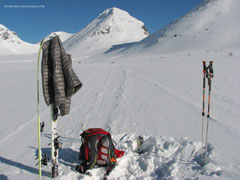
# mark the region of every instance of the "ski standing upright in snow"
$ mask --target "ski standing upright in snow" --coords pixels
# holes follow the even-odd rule
[[[208,66],[206,65],[206,61],[203,61],[203,100],[202,117],[202,139],[201,156],[201,164],[204,166],[206,163],[207,154],[208,150],[208,131],[209,127],[210,109],[211,91],[212,80],[214,71],[213,70],[213,61],[210,61]],[[205,117],[205,96],[206,82],[206,78],[208,81],[208,88],[209,86],[208,93],[208,106],[207,115],[207,119]],[[206,124],[205,123],[205,119],[207,120]]]
[[[58,176],[58,163],[59,149],[61,148],[62,144],[59,140],[60,136],[59,136],[57,131],[58,115],[58,108],[57,108],[53,105],[50,106],[51,110],[51,150],[52,168],[52,178],[54,178]]]

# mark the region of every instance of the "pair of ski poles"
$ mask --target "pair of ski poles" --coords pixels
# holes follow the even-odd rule
[[[201,159],[203,166],[206,162],[206,160],[208,149],[208,132],[209,124],[210,112],[210,108],[211,90],[211,83],[213,76],[213,61],[210,61],[208,66],[206,65],[206,61],[203,61],[203,100],[202,117],[202,140],[201,155]],[[204,130],[205,110],[205,96],[206,82],[206,78],[208,81],[208,103],[207,116],[207,120],[205,136],[204,138]]]

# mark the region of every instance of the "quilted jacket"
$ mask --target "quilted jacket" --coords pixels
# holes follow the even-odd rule
[[[61,41],[59,37],[55,35],[55,37],[43,43],[42,66],[42,74],[43,94],[45,101],[47,105],[53,104],[55,106],[59,109],[62,116],[69,114],[71,101],[71,96],[77,92],[82,86],[82,84],[72,68],[72,64],[71,55],[67,54],[64,49]]]

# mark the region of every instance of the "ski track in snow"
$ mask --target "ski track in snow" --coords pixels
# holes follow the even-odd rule
[[[114,101],[112,105],[112,110],[110,111],[111,113],[108,117],[108,122],[105,129],[106,129],[111,132],[112,132],[112,127],[114,122],[113,120],[120,116],[118,109],[120,108],[122,101],[126,99],[125,94],[124,96],[126,86],[125,83],[126,85],[127,72],[120,67],[118,67],[117,72],[118,70],[117,76],[113,79],[112,83],[113,85],[113,82],[120,82],[118,86],[117,88],[116,86],[115,92],[113,96],[114,96]],[[120,80],[119,78],[120,76]]]
[[[178,82],[178,80],[174,80],[169,78],[163,79],[162,77],[161,80],[165,80],[160,82],[156,82],[153,80],[148,78],[148,79],[139,74],[136,75],[138,76],[145,81],[150,84],[156,87],[161,91],[169,96],[171,96],[177,99],[178,99],[186,104],[188,104],[188,106],[196,106],[195,103],[188,101],[188,99],[181,97],[181,93],[174,91],[170,88],[169,87],[174,84],[175,88],[178,88],[176,89],[180,90],[184,89],[185,93],[189,95],[192,91],[188,90],[187,88],[183,88],[181,84],[177,84]],[[194,109],[197,109],[199,112],[199,107],[198,107]]]

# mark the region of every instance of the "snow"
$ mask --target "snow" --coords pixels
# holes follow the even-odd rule
[[[78,163],[78,154],[81,143],[80,136],[82,124],[87,128],[98,127],[103,128],[111,132],[118,148],[125,151],[124,157],[120,158],[117,166],[110,175],[109,179],[227,179],[240,179],[239,164],[240,160],[238,155],[239,149],[239,111],[240,99],[239,92],[240,88],[239,73],[239,56],[218,58],[214,58],[215,76],[213,80],[211,114],[209,134],[209,162],[203,169],[199,164],[199,160],[201,144],[202,68],[201,57],[192,55],[190,59],[182,60],[176,56],[174,61],[167,57],[163,60],[151,60],[151,56],[145,62],[113,63],[108,62],[100,63],[82,63],[74,62],[73,66],[84,85],[80,92],[74,96],[70,115],[59,119],[59,132],[62,138],[63,146],[60,152],[60,176],[56,179],[100,179],[105,169],[91,169],[92,177],[82,176],[73,170]],[[35,56],[31,62],[1,62],[0,70],[1,74],[1,114],[0,145],[1,149],[0,156],[0,173],[10,179],[37,179],[38,174],[35,157],[37,153],[37,135],[36,98],[36,76],[36,67]],[[42,143],[43,151],[50,155],[50,138],[50,113],[41,96],[40,109],[41,121],[45,120],[46,128],[42,136]],[[145,140],[143,147],[143,154],[134,153],[137,135],[143,136]],[[49,179],[50,166],[43,168],[43,179]]]
[[[66,41],[64,42],[64,46],[72,55],[77,57],[83,59],[94,56],[95,55],[96,57],[100,55],[114,45],[125,43],[129,43],[139,41],[148,36],[149,35],[147,31],[144,26],[143,22],[133,17],[126,12],[118,8],[113,7],[113,8],[108,9],[103,12],[94,20],[90,23],[83,29],[79,32],[75,34]]]
[[[210,51],[232,49],[238,49],[240,45],[240,36],[239,32],[240,24],[238,23],[240,16],[239,5],[240,7],[240,1],[230,0],[208,0],[203,3],[184,16],[178,19],[167,26],[152,34],[151,35],[135,45],[135,44],[131,47],[121,47],[121,51],[123,48],[126,52],[128,54],[132,52],[133,54],[140,53],[144,54],[148,53],[152,55],[155,54],[160,54],[175,52],[193,52],[201,50],[202,51]]]
[[[75,166],[79,163],[78,158],[79,148],[81,144],[80,135],[83,123],[85,129],[97,127],[110,131],[117,144],[117,148],[125,151],[124,157],[118,159],[118,164],[108,177],[109,180],[136,179],[167,179],[171,180],[200,179],[208,180],[215,179],[240,179],[240,159],[239,155],[240,141],[239,124],[240,92],[240,74],[239,70],[240,62],[240,53],[237,39],[224,37],[219,46],[215,46],[219,41],[218,33],[228,34],[232,32],[233,38],[239,35],[235,29],[239,24],[233,14],[238,15],[235,10],[239,7],[239,2],[231,0],[210,0],[198,7],[178,21],[167,27],[166,37],[159,37],[159,31],[140,42],[114,47],[107,53],[98,49],[93,50],[85,59],[81,56],[77,57],[77,49],[70,49],[73,53],[73,68],[83,83],[82,89],[72,98],[71,111],[68,116],[59,118],[58,129],[63,145],[59,155],[60,174],[56,179],[62,180],[93,179],[102,179],[105,172],[105,168],[97,168],[89,171],[93,176],[81,175],[75,171]],[[1,116],[0,121],[0,179],[38,179],[38,169],[36,157],[38,153],[37,146],[36,79],[37,54],[28,54],[26,55],[0,55],[0,102],[1,106],[0,111]],[[209,141],[207,162],[205,166],[200,166],[201,145],[202,105],[202,60],[214,61],[214,77],[212,81],[211,104],[211,116],[209,124]],[[40,111],[41,121],[45,121],[45,130],[42,135],[42,147],[49,157],[51,152],[49,145],[51,125],[49,107],[46,106],[40,88]],[[42,168],[42,179],[51,179],[51,168],[50,164]],[[140,155],[136,151],[136,141],[138,136],[142,136],[144,141]],[[96,20],[101,17],[107,18],[116,13],[114,8],[105,11]],[[215,15],[218,10],[222,12],[221,21],[212,22],[217,20],[211,16],[207,19],[208,13]],[[212,33],[197,33],[210,24]],[[197,29],[192,32],[185,29],[186,24],[191,24]],[[181,32],[185,37],[171,37],[169,33]],[[124,17],[127,14],[116,9],[117,13]],[[187,40],[192,40],[192,48],[188,46]],[[162,50],[159,43],[152,43],[157,40],[162,43]],[[105,35],[98,35],[106,40]],[[67,42],[77,36],[73,35]],[[198,20],[197,24],[193,24],[194,20]],[[79,47],[81,51],[77,40],[75,45]],[[88,32],[85,37],[89,39]],[[225,28],[220,30],[216,27]],[[223,23],[228,23],[225,27]],[[171,52],[170,44],[173,48]],[[231,27],[226,26],[230,23]]]
[[[57,37],[58,35],[62,42],[64,42],[65,41],[72,36],[74,35],[71,33],[69,33],[61,31],[56,31],[58,32],[53,32],[51,33],[47,36],[46,36],[45,40],[47,40],[57,35]],[[40,42],[39,43],[40,45]]]
[[[17,36],[16,32],[11,31],[6,27],[4,25],[0,24],[0,55],[4,55],[23,54],[29,54],[37,52],[37,49],[40,47],[37,45],[31,44],[23,41]]]

